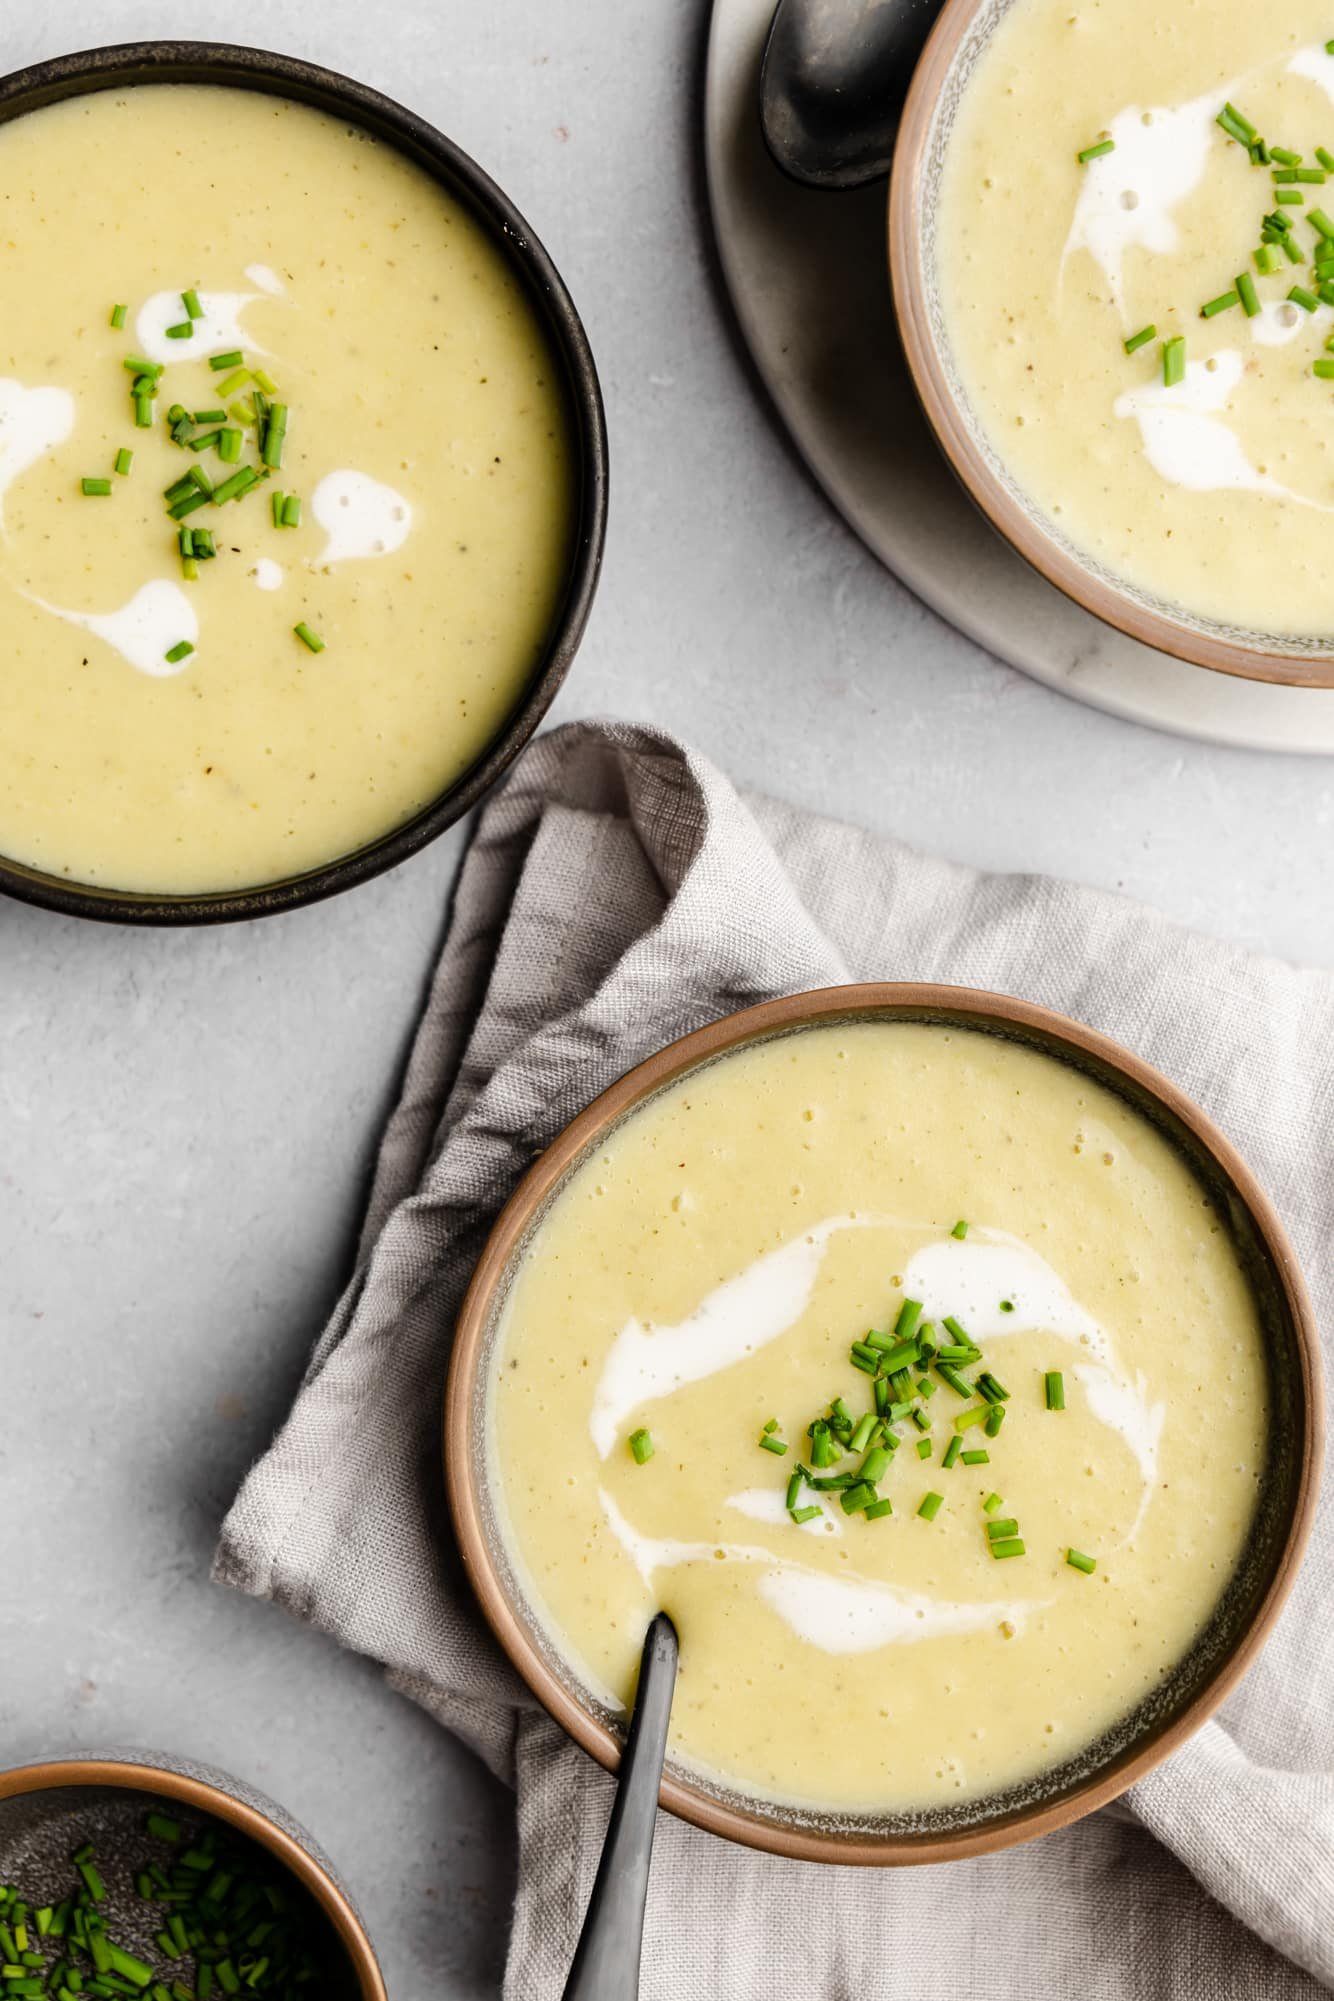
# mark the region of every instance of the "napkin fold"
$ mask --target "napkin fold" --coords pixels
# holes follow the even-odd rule
[[[1125,900],[1046,878],[984,874],[736,789],[706,760],[661,731],[621,724],[575,724],[536,741],[480,816],[398,1107],[384,1137],[354,1277],[317,1346],[289,1420],[247,1479],[224,1525],[215,1576],[276,1603],[370,1656],[516,1789],[521,1856],[506,2001],[559,1997],[596,1866],[612,1785],[532,1701],[476,1614],[448,1527],[439,1463],[440,1402],[457,1308],[492,1219],[527,1164],[592,1097],[665,1041],[755,1000],[852,979],[922,979],[1000,989],[1060,1009],[1116,1037],[1171,1075],[1232,1137],[1278,1203],[1326,1326],[1334,1293],[1334,1202],[1326,1139],[1334,1109],[1334,975],[1295,968],[1198,935]],[[867,2001],[993,2001],[1077,1993],[1083,2001],[1299,2001],[1334,1989],[1334,1620],[1334,1523],[1324,1504],[1297,1588],[1259,1662],[1218,1718],[1114,1808],[1014,1851],[934,1868],[877,1873],[799,1864],[753,1854],[661,1815],[646,1930],[643,2001]]]

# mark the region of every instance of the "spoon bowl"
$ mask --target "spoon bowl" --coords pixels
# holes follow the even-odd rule
[[[807,186],[837,191],[854,188],[888,176],[901,112],[916,63],[940,9],[941,0],[780,0],[769,32],[761,71],[761,124],[768,151],[785,174]]]

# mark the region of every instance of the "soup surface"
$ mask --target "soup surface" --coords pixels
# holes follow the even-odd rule
[[[965,392],[997,459],[1054,529],[1154,601],[1236,629],[1290,639],[1334,640],[1334,595],[1325,554],[1334,519],[1334,383],[1326,379],[1326,341],[1334,331],[1334,290],[1320,266],[1334,263],[1334,185],[1315,149],[1334,155],[1334,65],[1328,7],[1306,0],[1276,10],[1237,0],[1171,9],[1140,0],[1012,0],[965,85],[944,159],[936,237],[942,307]],[[1268,145],[1302,156],[1300,169],[1255,156],[1215,122],[1229,102]],[[1081,163],[1076,155],[1110,139],[1113,149]],[[1149,327],[1154,335],[1128,355],[1123,343]],[[1236,282],[1244,273],[1256,295],[1243,299]],[[1171,361],[1163,343],[1185,341]]]
[[[367,134],[311,109],[248,91],[154,85],[90,95],[0,125],[0,233],[4,270],[0,359],[0,853],[77,881],[161,893],[217,891],[287,877],[359,848],[419,813],[475,762],[525,695],[564,590],[571,521],[570,447],[557,363],[518,282],[469,213],[425,173]],[[243,474],[236,499],[166,498],[196,468],[213,492]],[[216,551],[187,552],[197,529]]]
[[[810,1028],[725,1058],[669,1088],[618,1127],[554,1200],[515,1277],[495,1343],[488,1389],[493,1486],[516,1571],[552,1640],[588,1688],[613,1703],[629,1698],[647,1618],[661,1606],[677,1621],[683,1653],[672,1727],[677,1757],[751,1795],[858,1813],[951,1805],[1039,1775],[1083,1750],[1157,1688],[1199,1635],[1232,1573],[1255,1510],[1266,1426],[1266,1377],[1254,1300],[1222,1222],[1173,1148],[1119,1099],[1053,1059],[974,1030],[872,1023]],[[870,1329],[882,1387],[853,1358]],[[869,1429],[881,1409],[894,1446]],[[818,1418],[843,1436],[809,1434]]]

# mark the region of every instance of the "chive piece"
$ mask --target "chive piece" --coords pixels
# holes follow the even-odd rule
[[[1329,173],[1334,174],[1334,154],[1322,147],[1317,146],[1315,150],[1316,157],[1321,166]]]
[[[984,1511],[989,1514],[993,1513],[1003,1505],[1002,1497],[993,1490],[984,1500],[982,1504]]]
[[[1329,280],[1324,280],[1318,286],[1318,295],[1322,302],[1328,305],[1334,305],[1334,283]]]
[[[196,289],[187,289],[180,295],[188,317],[192,320],[196,320],[205,316]]]
[[[769,1434],[779,1429],[779,1420],[775,1417],[771,1417],[763,1424],[762,1429],[764,1433]]]
[[[1018,1537],[990,1543],[990,1555],[996,1560],[1022,1556],[1026,1553],[1026,1546],[1023,1540]]]
[[[813,1503],[789,1510],[791,1519],[796,1525],[801,1526],[821,1515],[823,1511],[818,1504]]]
[[[1319,303],[1316,297],[1305,288],[1299,285],[1293,285],[1287,295],[1288,301],[1297,304],[1305,311],[1309,313],[1315,312]]]
[[[869,1521],[884,1518],[892,1513],[892,1500],[885,1496],[870,1503],[863,1510],[864,1519]]]
[[[1174,336],[1162,343],[1163,381],[1166,388],[1176,386],[1184,381],[1186,372],[1186,342],[1184,336]]]
[[[953,1365],[961,1363],[968,1364],[981,1358],[981,1350],[969,1344],[953,1343],[941,1346],[937,1352],[937,1362]]]
[[[1223,312],[1231,309],[1239,304],[1238,292],[1234,289],[1206,303],[1200,310],[1200,316],[1205,319],[1210,319]]]
[[[267,395],[274,398],[277,394],[277,386],[267,372],[261,368],[257,368],[251,371],[253,378],[259,389]]]
[[[929,1438],[923,1437],[917,1441],[916,1448],[919,1459],[926,1460],[932,1457],[932,1446]]]
[[[1300,190],[1296,189],[1279,189],[1275,198],[1280,204],[1295,205],[1303,205],[1305,199]]]
[[[137,428],[151,428],[153,421],[153,409],[151,397],[146,396],[136,396],[134,400],[135,422]]]
[[[1096,1568],[1096,1559],[1080,1552],[1071,1547],[1066,1550],[1066,1564],[1086,1574],[1092,1574]]]
[[[866,1454],[859,1471],[859,1478],[871,1485],[876,1485],[890,1468],[893,1454],[890,1449],[883,1445],[877,1445]]]
[[[243,466],[215,488],[212,496],[215,504],[222,504],[229,500],[239,499],[253,486],[259,483],[260,476],[252,466]]]
[[[1108,155],[1115,150],[1115,142],[1110,138],[1106,138],[1078,152],[1076,156],[1077,160],[1080,164],[1086,164],[1095,159]]]
[[[84,477],[81,481],[81,490],[84,496],[91,497],[107,497],[113,492],[110,478]]]
[[[639,1428],[630,1435],[628,1442],[630,1451],[636,1464],[643,1465],[654,1456],[655,1447],[651,1434],[646,1428]]]
[[[985,1385],[984,1393],[989,1401],[996,1402],[1008,1401],[1011,1394],[992,1372],[984,1370],[978,1379],[979,1385]]]
[[[1334,222],[1322,208],[1317,207],[1308,211],[1307,219],[1323,238],[1329,239],[1334,237]]]
[[[980,1404],[962,1413],[954,1419],[955,1431],[961,1433],[974,1426],[988,1422],[993,1405]]]
[[[1017,1519],[1013,1518],[999,1519],[992,1519],[985,1524],[987,1536],[992,1539],[1003,1539],[1019,1533],[1019,1525]]]
[[[153,1968],[114,1943],[109,1943],[108,1949],[111,1963],[110,1970],[130,1981],[137,1989],[146,1987],[153,1981]]]
[[[918,1379],[915,1386],[919,1397],[928,1402],[933,1398],[936,1393],[937,1385],[928,1377],[923,1377]]]
[[[1269,166],[1272,157],[1271,150],[1262,136],[1256,141],[1252,150],[1256,165]]]
[[[1256,142],[1259,135],[1256,127],[1229,101],[1225,103],[1217,122],[1222,123],[1225,118],[1236,128],[1242,136],[1242,142],[1248,146]]]
[[[126,448],[121,448],[117,451],[114,463],[114,471],[121,476],[129,475],[133,461],[133,452]]]
[[[221,373],[239,367],[243,360],[243,354],[241,350],[232,350],[217,354],[209,356],[209,365],[211,370]]]
[[[196,435],[188,440],[190,449],[196,453],[201,453],[210,449],[216,449],[220,447],[222,436],[221,430],[214,430],[209,432]]]
[[[302,503],[300,497],[294,494],[284,497],[282,508],[282,526],[294,528],[300,526]]]
[[[226,463],[237,463],[240,459],[243,442],[242,431],[229,427],[219,431],[217,448],[219,457]]]
[[[853,1348],[850,1358],[853,1367],[864,1373],[874,1376],[877,1372],[878,1364],[865,1353]]]
[[[842,1492],[857,1484],[857,1477],[852,1474],[839,1474],[835,1475],[814,1475],[809,1483],[816,1492]]]
[[[1299,185],[1325,185],[1328,179],[1327,173],[1321,168],[1313,168],[1301,167],[1296,170],[1296,180]]]
[[[1138,349],[1152,341],[1157,337],[1157,329],[1155,324],[1149,324],[1124,340],[1123,345],[1124,352],[1128,355],[1135,353]],[[954,1234],[958,1234],[957,1228]]]
[[[908,1343],[916,1333],[923,1309],[921,1301],[905,1297],[895,1323],[895,1335],[901,1343]],[[275,411],[281,406],[275,406]]]
[[[1062,1411],[1066,1408],[1062,1371],[1047,1371],[1044,1377],[1045,1399],[1047,1409],[1051,1411]]]
[[[939,1376],[957,1395],[966,1400],[972,1400],[972,1386],[968,1381],[952,1363],[943,1359],[939,1354],[934,1365]]]
[[[178,545],[181,556],[186,559],[194,557],[194,537],[193,532],[189,527],[182,525],[178,532]]]
[[[207,504],[212,496],[196,491],[184,496],[169,507],[168,512],[173,520],[180,521],[186,515]]]
[[[840,1504],[844,1512],[850,1515],[861,1511],[865,1506],[878,1498],[873,1487],[867,1482],[859,1480],[843,1491],[840,1497]]]
[[[165,329],[165,337],[174,340],[192,339],[194,330],[193,320],[187,319]]]
[[[283,511],[285,504],[285,497],[281,490],[274,488],[271,493],[271,507],[273,526],[279,529],[283,524]]]
[[[909,1367],[919,1360],[918,1346],[915,1340],[902,1342],[881,1355],[879,1366],[886,1375],[892,1376],[899,1371]]]
[[[168,663],[175,664],[192,654],[195,649],[190,642],[183,640],[178,642],[165,653],[164,658]]]
[[[1325,380],[1334,380],[1334,358],[1322,358],[1316,360],[1312,365],[1313,373],[1317,378]]]
[[[94,1903],[104,1902],[106,1898],[106,1889],[94,1862],[90,1859],[77,1860],[75,1864]],[[170,653],[166,658],[171,659]]]
[[[304,621],[297,624],[293,629],[295,634],[312,653],[318,653],[323,650],[325,643]]]
[[[758,1442],[761,1449],[777,1456],[783,1456],[788,1452],[789,1448],[787,1443],[772,1434],[762,1434]]]
[[[1271,158],[1284,168],[1296,168],[1301,164],[1303,156],[1288,149],[1277,147],[1271,147]]]
[[[944,1503],[944,1497],[939,1493],[929,1490],[924,1496],[916,1512],[919,1517],[929,1521],[934,1521]]]
[[[156,381],[163,371],[163,364],[157,364],[139,356],[131,355],[123,358],[122,367],[135,376],[144,376]]]
[[[1254,262],[1261,275],[1272,275],[1280,269],[1279,256],[1272,243],[1262,243],[1254,254]]]
[[[1005,1411],[1002,1404],[992,1404],[985,1413],[985,1430],[988,1437],[994,1438],[999,1434],[1005,1417]]]
[[[1295,170],[1291,168],[1282,168],[1274,171],[1272,175],[1272,181],[1276,188],[1293,184],[1297,178]]]
[[[1241,272],[1235,282],[1237,291],[1243,310],[1247,317],[1255,317],[1261,312],[1260,301],[1255,283],[1249,272]]]
[[[192,420],[196,426],[217,426],[225,424],[227,416],[226,410],[221,408],[193,412]]]
[[[801,1489],[804,1481],[804,1473],[799,1465],[789,1478],[786,1492],[785,1505],[790,1512],[798,1503]]]
[[[849,1450],[859,1453],[865,1451],[876,1428],[877,1419],[874,1411],[863,1415],[853,1430],[849,1442]],[[867,1475],[868,1479],[876,1476]]]
[[[1302,265],[1305,261],[1301,252],[1295,244],[1290,236],[1286,236],[1281,239],[1281,249],[1292,265]]]
[[[942,1464],[945,1469],[951,1468],[959,1457],[963,1440],[956,1434],[950,1438],[943,1456]]]
[[[962,1453],[962,1463],[969,1466],[989,1464],[989,1453],[983,1449],[973,1449]]]
[[[185,477],[185,484],[196,488],[211,499],[213,491],[208,476],[201,465],[191,466],[189,473]]]
[[[121,303],[113,305],[109,317],[109,324],[114,329],[120,330],[124,328],[128,309],[126,304]]]
[[[950,1234],[955,1239],[962,1241],[967,1237],[969,1225],[966,1220],[960,1219],[953,1227]]]

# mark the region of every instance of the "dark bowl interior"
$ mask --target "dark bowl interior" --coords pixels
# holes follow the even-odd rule
[[[566,586],[541,660],[523,699],[481,758],[420,815],[358,851],[300,875],[240,891],[173,897],[75,884],[0,856],[0,891],[69,914],[130,923],[181,924],[245,919],[286,910],[352,887],[406,859],[470,810],[511,763],[540,723],[564,680],[586,624],[597,582],[607,524],[608,453],[601,393],[593,359],[579,316],[550,257],[510,200],[469,156],[416,114],[356,81],[288,56],[227,44],[170,41],[113,46],[51,59],[0,79],[0,124],[66,98],[137,84],[209,84],[246,89],[296,100],[358,125],[407,156],[465,205],[499,248],[523,285],[562,368],[574,450],[574,512]]]
[[[510,1286],[551,1205],[586,1160],[601,1150],[608,1133],[689,1072],[726,1059],[742,1047],[842,1021],[923,1022],[1001,1036],[1069,1064],[1132,1106],[1183,1158],[1232,1238],[1252,1285],[1265,1338],[1272,1404],[1271,1448],[1250,1537],[1237,1570],[1191,1650],[1149,1696],[1078,1756],[1023,1785],[947,1808],[893,1814],[837,1815],[743,1795],[699,1771],[669,1761],[663,1803],[716,1833],[803,1859],[868,1863],[929,1861],[998,1848],[1061,1825],[1118,1794],[1199,1726],[1254,1655],[1293,1576],[1313,1507],[1321,1424],[1315,1340],[1302,1284],[1268,1200],[1202,1114],[1154,1072],[1097,1035],[1026,1004],[948,989],[899,989],[904,999],[839,1007],[837,994],[802,996],[750,1010],[763,1024],[746,1034],[744,1013],[723,1045],[727,1023],[702,1033],[715,1045],[693,1060],[670,1049],[646,1066],[643,1088],[626,1098],[630,1079],[607,1095],[615,1102],[601,1119],[594,1105],[576,1151],[557,1140],[558,1170],[532,1207],[523,1206],[517,1237],[506,1236],[503,1264],[488,1289],[461,1422],[484,1561],[483,1606],[515,1663],[563,1724],[602,1762],[613,1765],[624,1721],[587,1688],[546,1632],[509,1553],[501,1512],[487,1476],[490,1360]]]

